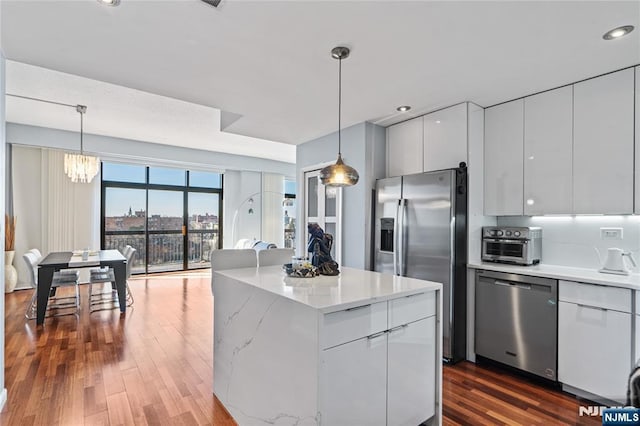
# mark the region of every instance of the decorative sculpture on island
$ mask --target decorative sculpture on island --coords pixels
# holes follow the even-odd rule
[[[318,268],[319,273],[323,275],[339,275],[339,265],[332,259],[331,250],[333,243],[333,237],[331,234],[325,233],[321,227],[316,223],[308,223],[308,231],[310,235],[307,251],[311,254],[311,262],[314,267]]]

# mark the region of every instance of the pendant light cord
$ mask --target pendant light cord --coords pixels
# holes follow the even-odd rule
[[[87,108],[86,106],[82,105],[76,105],[75,107],[77,112],[80,114],[80,154],[83,155],[83,121],[84,113],[86,112]]]
[[[339,150],[339,156],[341,156],[341,70],[342,56],[340,56],[339,61],[339,92],[338,113],[338,137],[339,147],[338,152]]]

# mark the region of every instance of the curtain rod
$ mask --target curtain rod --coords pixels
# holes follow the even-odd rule
[[[69,107],[76,109],[79,112],[84,113],[86,110],[86,106],[81,105],[79,104],[75,105],[52,101],[38,98],[19,95],[14,94],[6,93],[6,96],[14,97],[24,99],[42,102],[57,105]],[[82,111],[78,110],[81,106]]]

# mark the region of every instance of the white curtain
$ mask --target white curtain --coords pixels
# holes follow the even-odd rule
[[[272,242],[279,247],[284,247],[284,221],[283,204],[284,196],[283,192],[284,188],[284,176],[278,174],[262,173],[262,192],[263,196],[262,213],[262,240],[268,242]]]
[[[67,251],[86,248],[93,249],[100,249],[99,229],[100,219],[100,177],[99,173],[90,183],[74,183],[64,174],[64,152],[56,150],[43,150],[41,158],[42,176],[40,192],[41,198],[42,247],[46,253],[53,251]]]

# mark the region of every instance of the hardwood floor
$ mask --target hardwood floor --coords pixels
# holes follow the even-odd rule
[[[6,295],[5,381],[10,401],[0,417],[0,425],[101,425],[142,424],[190,425],[201,424],[232,425],[236,424],[212,394],[212,301],[209,275],[206,271],[129,280],[136,304],[122,317],[117,310],[88,314],[86,307],[87,287],[82,285],[83,309],[82,315],[46,319],[43,328],[25,319],[23,314],[32,291],[19,291]],[[601,424],[599,418],[578,417],[579,401],[568,395],[541,387],[503,372],[466,363],[444,367],[444,425],[551,424]]]

